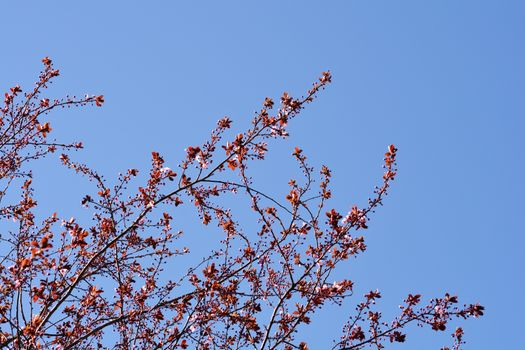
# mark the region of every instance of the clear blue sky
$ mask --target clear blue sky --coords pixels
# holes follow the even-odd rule
[[[30,85],[40,68],[40,58],[50,55],[63,73],[52,90],[57,97],[63,92],[105,94],[106,107],[58,114],[53,119],[57,137],[83,140],[87,149],[77,156],[110,176],[130,167],[146,168],[151,150],[160,151],[172,167],[181,159],[185,147],[203,141],[217,119],[227,114],[240,126],[245,125],[266,95],[277,97],[285,90],[297,95],[305,91],[323,69],[331,69],[335,81],[292,127],[293,137],[274,150],[288,155],[296,144],[301,146],[314,165],[326,164],[334,171],[335,199],[332,204],[342,210],[355,203],[363,204],[381,177],[381,158],[387,145],[394,142],[399,148],[399,176],[383,208],[378,211],[368,232],[369,250],[347,272],[361,290],[378,288],[384,293],[383,308],[392,312],[408,292],[419,292],[430,298],[449,290],[466,302],[481,302],[488,309],[484,318],[466,323],[468,349],[510,349],[522,344],[524,301],[524,176],[525,2],[521,1],[267,1],[263,2],[231,1],[196,1],[183,5],[170,1],[128,2],[90,1],[13,1],[2,4],[0,74],[2,91],[13,84]],[[42,206],[65,216],[76,215],[85,180],[73,178],[65,169],[55,169],[55,158],[39,165],[49,178],[45,184],[42,177],[35,179]],[[316,350],[337,334],[338,324],[353,307],[348,305],[337,314],[325,312],[305,336]],[[407,349],[439,349],[449,337],[440,337],[429,330],[417,330],[408,339]],[[273,185],[289,176],[261,169],[260,187],[277,193],[285,187]],[[275,156],[273,166],[280,170],[295,165],[287,156]],[[207,234],[195,232],[195,244]]]

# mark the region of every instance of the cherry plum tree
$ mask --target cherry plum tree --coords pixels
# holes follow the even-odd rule
[[[168,168],[161,154],[152,151],[150,168],[139,171],[147,177],[141,181],[138,169],[129,169],[111,182],[92,167],[75,161],[70,151],[82,148],[82,143],[63,143],[51,139],[52,128],[47,115],[61,107],[103,106],[104,97],[100,95],[51,99],[44,96],[51,81],[60,74],[49,58],[43,58],[44,67],[35,86],[26,92],[16,85],[6,93],[0,116],[0,216],[2,223],[0,254],[0,349],[309,349],[301,336],[324,305],[353,306],[355,310],[342,327],[340,339],[326,339],[326,347],[341,350],[372,348],[381,349],[392,342],[406,342],[406,325],[415,324],[446,332],[450,320],[482,316],[484,309],[480,304],[460,304],[456,296],[447,294],[424,303],[420,294],[406,296],[397,318],[385,321],[377,307],[380,291],[370,291],[361,298],[353,294],[354,280],[334,278],[343,265],[366,251],[364,232],[367,228],[370,214],[382,203],[396,175],[397,147],[388,145],[384,158],[384,172],[378,186],[366,205],[343,212],[329,206],[331,195],[331,172],[325,165],[315,170],[299,147],[292,154],[301,172],[300,178],[289,180],[289,191],[281,196],[259,191],[250,172],[250,163],[264,161],[272,142],[288,138],[288,127],[331,81],[331,72],[325,72],[302,97],[296,98],[284,93],[277,102],[267,97],[247,130],[234,132],[231,120],[227,117],[220,119],[205,143],[188,147],[178,167]],[[92,182],[94,191],[78,199],[94,213],[91,225],[78,218],[62,219],[59,208],[49,217],[39,217],[31,179],[40,176],[33,169],[34,161],[51,154],[58,154],[63,165]],[[193,207],[203,226],[215,226],[222,232],[220,242],[204,256],[194,255],[181,241],[183,234],[177,226],[177,217],[184,207]],[[255,219],[251,230],[242,230],[242,223],[248,217],[226,206],[228,196],[243,197]],[[452,331],[453,350],[463,345],[463,329]],[[177,276],[172,272],[177,261],[193,261]]]

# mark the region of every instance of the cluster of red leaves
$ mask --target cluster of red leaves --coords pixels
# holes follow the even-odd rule
[[[410,295],[404,300],[405,305],[400,306],[401,314],[390,322],[382,321],[382,316],[380,312],[371,310],[381,296],[378,291],[371,291],[365,295],[365,300],[356,306],[356,315],[351,317],[344,327],[342,339],[332,348],[341,350],[360,349],[368,345],[377,349],[383,349],[385,342],[405,342],[407,337],[403,330],[409,323],[416,323],[420,326],[429,325],[434,331],[445,331],[449,322],[455,318],[466,319],[470,317],[478,317],[483,315],[484,307],[478,304],[459,307],[457,297],[446,293],[444,298],[432,299],[428,304],[421,306],[421,294]],[[452,335],[455,341],[453,349],[458,350],[463,342],[463,329],[459,326]],[[451,350],[447,346],[441,350]]]
[[[296,148],[292,154],[303,174],[302,179],[289,180],[290,191],[279,199],[256,189],[248,172],[250,162],[264,160],[271,139],[288,137],[288,125],[331,81],[331,73],[325,72],[304,97],[294,98],[284,92],[278,106],[267,97],[249,129],[234,136],[228,136],[232,123],[228,117],[221,118],[205,144],[187,147],[179,174],[169,169],[160,153],[152,152],[152,163],[143,185],[135,191],[127,189],[132,181],[138,181],[139,170],[131,169],[120,175],[113,185],[89,166],[72,161],[66,150],[81,148],[81,144],[61,144],[46,140],[53,129],[48,121],[40,121],[46,114],[58,107],[104,103],[103,96],[54,100],[39,97],[42,90],[58,73],[46,57],[43,71],[35,88],[19,101],[21,87],[14,87],[6,95],[0,123],[0,177],[5,189],[0,193],[2,221],[13,220],[16,226],[2,242],[0,266],[0,348],[23,349],[95,349],[112,347],[118,349],[158,349],[162,348],[237,349],[249,348],[272,349],[307,349],[298,332],[309,324],[319,310],[328,303],[340,305],[353,294],[353,281],[346,279],[335,281],[331,277],[348,259],[365,251],[364,237],[355,233],[367,227],[369,215],[382,201],[396,175],[396,149],[392,144],[385,155],[385,172],[381,184],[366,207],[353,206],[346,214],[325,206],[331,197],[329,168],[323,166],[317,176],[301,149]],[[389,323],[380,321],[381,315],[371,309],[380,293],[371,291],[350,318],[335,349],[359,349],[369,345],[380,349],[384,340],[404,342],[403,326],[412,322],[443,331],[452,317],[468,318],[483,315],[483,307],[476,305],[457,307],[457,299],[448,295],[419,308],[420,296],[409,295],[400,315]],[[37,203],[32,197],[30,162],[58,149],[65,150],[60,159],[65,166],[86,177],[97,187],[93,194],[84,195],[81,204],[94,211],[92,225],[83,224],[78,219],[60,220],[55,213],[38,225],[34,213]],[[204,225],[214,224],[225,233],[219,246],[186,271],[166,271],[166,262],[175,263],[190,250],[178,242],[182,233],[172,228],[182,205],[194,205]],[[223,207],[224,199],[232,194],[239,196],[244,194],[257,218],[257,229],[252,233],[243,232],[234,210]],[[7,206],[5,195],[18,178],[23,180],[19,202]],[[463,343],[463,332],[459,327],[454,334],[456,350]]]

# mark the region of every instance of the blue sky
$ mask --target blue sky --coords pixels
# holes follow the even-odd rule
[[[278,97],[284,90],[297,95],[303,93],[323,70],[331,69],[334,82],[292,127],[292,138],[276,147],[268,166],[258,168],[259,187],[279,194],[285,184],[295,163],[287,156],[299,144],[314,165],[326,164],[334,171],[334,206],[343,210],[355,203],[363,205],[382,175],[381,160],[387,145],[394,142],[399,148],[399,175],[384,206],[376,213],[367,233],[369,250],[347,272],[361,290],[378,288],[384,293],[383,308],[393,311],[408,292],[419,292],[430,298],[448,291],[459,294],[464,302],[481,302],[488,309],[483,319],[466,322],[468,349],[506,349],[521,343],[521,317],[525,310],[520,295],[524,295],[523,214],[523,156],[525,61],[525,1],[442,1],[280,1],[250,2],[245,1],[145,2],[30,2],[11,2],[2,6],[0,73],[2,91],[16,83],[27,86],[36,78],[42,56],[50,56],[63,74],[52,88],[52,95],[94,93],[106,95],[105,108],[70,111],[53,116],[54,135],[65,140],[83,140],[87,149],[77,155],[110,177],[130,167],[146,168],[152,149],[161,152],[172,167],[181,159],[185,147],[203,142],[218,118],[228,114],[242,130],[266,96]],[[57,167],[55,158],[38,165],[43,175],[35,180],[41,204],[66,216],[76,216],[86,182]],[[337,314],[323,314],[306,335],[313,349],[322,348],[323,340],[336,336],[339,325],[324,320],[340,321],[354,308],[349,304]],[[440,348],[447,339],[427,330],[414,330],[405,348]],[[197,233],[194,240],[205,239],[205,233]]]

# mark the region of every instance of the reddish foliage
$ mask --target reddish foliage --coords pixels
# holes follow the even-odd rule
[[[325,72],[304,97],[294,98],[285,92],[278,107],[267,97],[249,129],[232,137],[227,136],[233,122],[226,117],[220,120],[206,143],[188,147],[178,175],[168,167],[160,153],[152,152],[152,162],[145,183],[134,193],[126,188],[140,173],[134,168],[120,175],[113,187],[91,167],[72,161],[67,151],[83,147],[81,143],[69,144],[47,141],[53,129],[45,118],[49,112],[62,107],[104,104],[104,96],[71,97],[52,100],[40,96],[51,80],[60,74],[46,56],[43,70],[35,87],[23,95],[19,85],[6,92],[0,120],[0,178],[2,185],[0,212],[3,222],[15,221],[17,229],[2,238],[0,273],[0,348],[21,349],[94,349],[98,348],[139,349],[181,348],[226,349],[258,348],[263,349],[308,349],[298,332],[310,323],[322,306],[328,303],[340,305],[353,293],[353,280],[332,281],[331,276],[346,260],[365,251],[364,237],[356,232],[367,228],[369,215],[383,200],[396,174],[397,150],[392,144],[385,155],[385,171],[381,184],[365,207],[353,206],[346,214],[325,206],[331,195],[329,169],[323,166],[317,176],[300,148],[295,148],[293,155],[304,175],[303,180],[290,180],[290,192],[280,200],[257,190],[248,174],[248,164],[264,159],[271,139],[288,137],[287,125],[331,82],[331,73]],[[381,350],[385,342],[405,342],[404,326],[410,323],[430,326],[433,330],[444,331],[450,319],[482,316],[484,309],[479,305],[458,306],[457,296],[446,295],[421,306],[421,295],[409,295],[398,317],[388,323],[381,320],[381,313],[373,310],[380,292],[368,292],[343,329],[343,335],[333,349],[360,349],[368,345]],[[37,224],[34,212],[38,202],[33,198],[31,162],[59,150],[65,152],[59,157],[64,165],[92,181],[98,189],[83,198],[81,204],[94,210],[94,225],[87,227],[75,219],[61,220],[56,213]],[[220,247],[204,257],[178,279],[163,278],[165,262],[176,263],[178,257],[190,252],[177,241],[182,233],[173,228],[180,206],[193,204],[204,225],[214,223],[225,233]],[[243,233],[234,212],[220,205],[229,193],[247,196],[258,219],[258,230],[252,234]],[[457,328],[453,335],[457,350],[463,342],[463,329]],[[17,193],[20,199],[17,203],[7,204]]]

